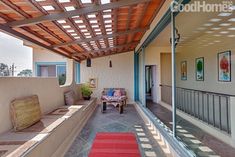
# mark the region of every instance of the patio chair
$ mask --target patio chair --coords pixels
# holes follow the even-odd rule
[[[115,106],[119,106],[119,110],[120,114],[123,113],[123,106],[128,104],[125,102],[127,101],[127,97],[126,93],[125,88],[104,88],[104,91],[103,89],[101,99],[102,103],[102,107],[101,110],[103,113],[106,109],[106,105],[111,104]],[[115,92],[111,95],[109,93],[109,91],[112,90]],[[115,95],[115,94],[116,90],[117,91],[121,94]]]

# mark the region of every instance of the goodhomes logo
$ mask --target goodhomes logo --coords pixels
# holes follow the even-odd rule
[[[171,4],[171,11],[174,12],[232,12],[234,9],[233,2],[231,1],[226,1],[226,0],[216,4],[217,3],[211,4],[213,3],[208,3],[205,1],[194,1],[193,3],[187,4],[181,4],[175,1],[174,0]]]

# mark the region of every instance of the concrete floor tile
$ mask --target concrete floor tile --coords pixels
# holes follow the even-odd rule
[[[157,156],[158,157],[165,157],[165,155],[156,141],[151,134],[144,122],[138,114],[133,105],[129,105],[124,108],[125,113],[120,115],[116,108],[110,107],[105,113],[101,113],[100,106],[96,109],[94,113],[80,133],[76,138],[72,145],[64,157],[87,157],[92,145],[94,139],[97,132],[132,132],[136,134],[136,139],[139,144],[139,148],[141,153],[143,157],[146,156],[153,157]],[[146,148],[142,148],[143,145]]]

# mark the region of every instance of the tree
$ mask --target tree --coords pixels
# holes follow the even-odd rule
[[[9,76],[10,74],[8,65],[3,63],[0,63],[0,76]]]
[[[64,74],[60,74],[58,77],[59,81],[59,85],[64,85],[66,81],[66,75]]]
[[[32,77],[32,70],[28,69],[24,69],[26,70],[22,70],[17,76],[24,77]]]

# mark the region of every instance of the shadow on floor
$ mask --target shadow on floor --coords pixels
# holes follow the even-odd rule
[[[221,156],[222,157],[234,157],[235,155],[235,149],[227,144],[219,140],[213,136],[207,133],[193,124],[178,116],[176,117],[177,129],[177,135],[189,148],[190,149],[194,151],[197,156],[204,157],[212,156],[215,157]],[[147,108],[166,125],[172,130],[172,112],[159,104],[154,103],[150,101],[147,101]]]

